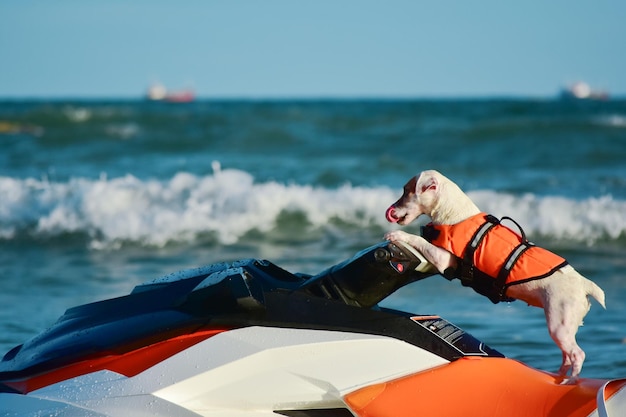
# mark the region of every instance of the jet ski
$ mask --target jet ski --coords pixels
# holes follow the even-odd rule
[[[402,286],[439,274],[420,254],[410,247],[384,241],[363,250],[353,257],[316,275],[289,272],[266,260],[248,259],[182,271],[136,286],[129,295],[70,308],[46,331],[7,352],[0,362],[0,416],[95,416],[318,417],[465,416],[535,416],[608,417],[623,416],[626,409],[626,380],[580,379],[570,384],[561,384],[562,378],[509,358],[438,315],[409,313],[379,306],[380,302]]]

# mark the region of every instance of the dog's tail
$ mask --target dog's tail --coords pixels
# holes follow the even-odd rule
[[[591,280],[587,280],[587,294],[592,296],[602,307],[606,309],[605,300],[605,294],[603,290],[596,284],[592,281]]]

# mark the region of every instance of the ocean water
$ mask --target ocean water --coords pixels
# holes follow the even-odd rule
[[[594,302],[577,339],[587,354],[583,377],[626,377],[626,101],[584,102],[509,99],[451,100],[201,101],[185,105],[136,101],[0,101],[0,355],[50,326],[68,307],[128,293],[135,285],[175,271],[217,262],[248,258],[265,258],[291,271],[314,274],[382,240],[385,231],[399,227],[385,222],[384,210],[400,196],[404,182],[424,169],[437,169],[458,183],[484,211],[518,220],[531,240],[565,256],[578,270],[606,290],[606,311]],[[435,276],[400,289],[381,304],[415,313],[441,315],[508,356],[549,372],[557,370],[562,356],[547,333],[543,311],[518,302],[496,304],[455,282]],[[424,219],[405,228],[416,233]]]

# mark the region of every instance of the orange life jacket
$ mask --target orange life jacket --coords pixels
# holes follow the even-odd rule
[[[429,224],[422,229],[423,237],[436,246],[446,249],[460,259],[459,266],[456,270],[444,273],[447,279],[459,278],[463,284],[488,297],[494,303],[513,300],[505,296],[506,289],[512,285],[546,277],[567,264],[565,259],[545,249],[536,246],[527,240],[520,227],[521,236],[509,228],[501,224],[499,219],[485,213],[480,213],[454,225],[439,225]]]

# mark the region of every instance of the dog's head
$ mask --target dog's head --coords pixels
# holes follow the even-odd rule
[[[432,170],[424,171],[418,176],[413,177],[405,184],[403,195],[386,210],[386,217],[389,222],[405,225],[410,223],[422,214],[431,215],[438,198],[441,181],[444,177],[436,171]]]

